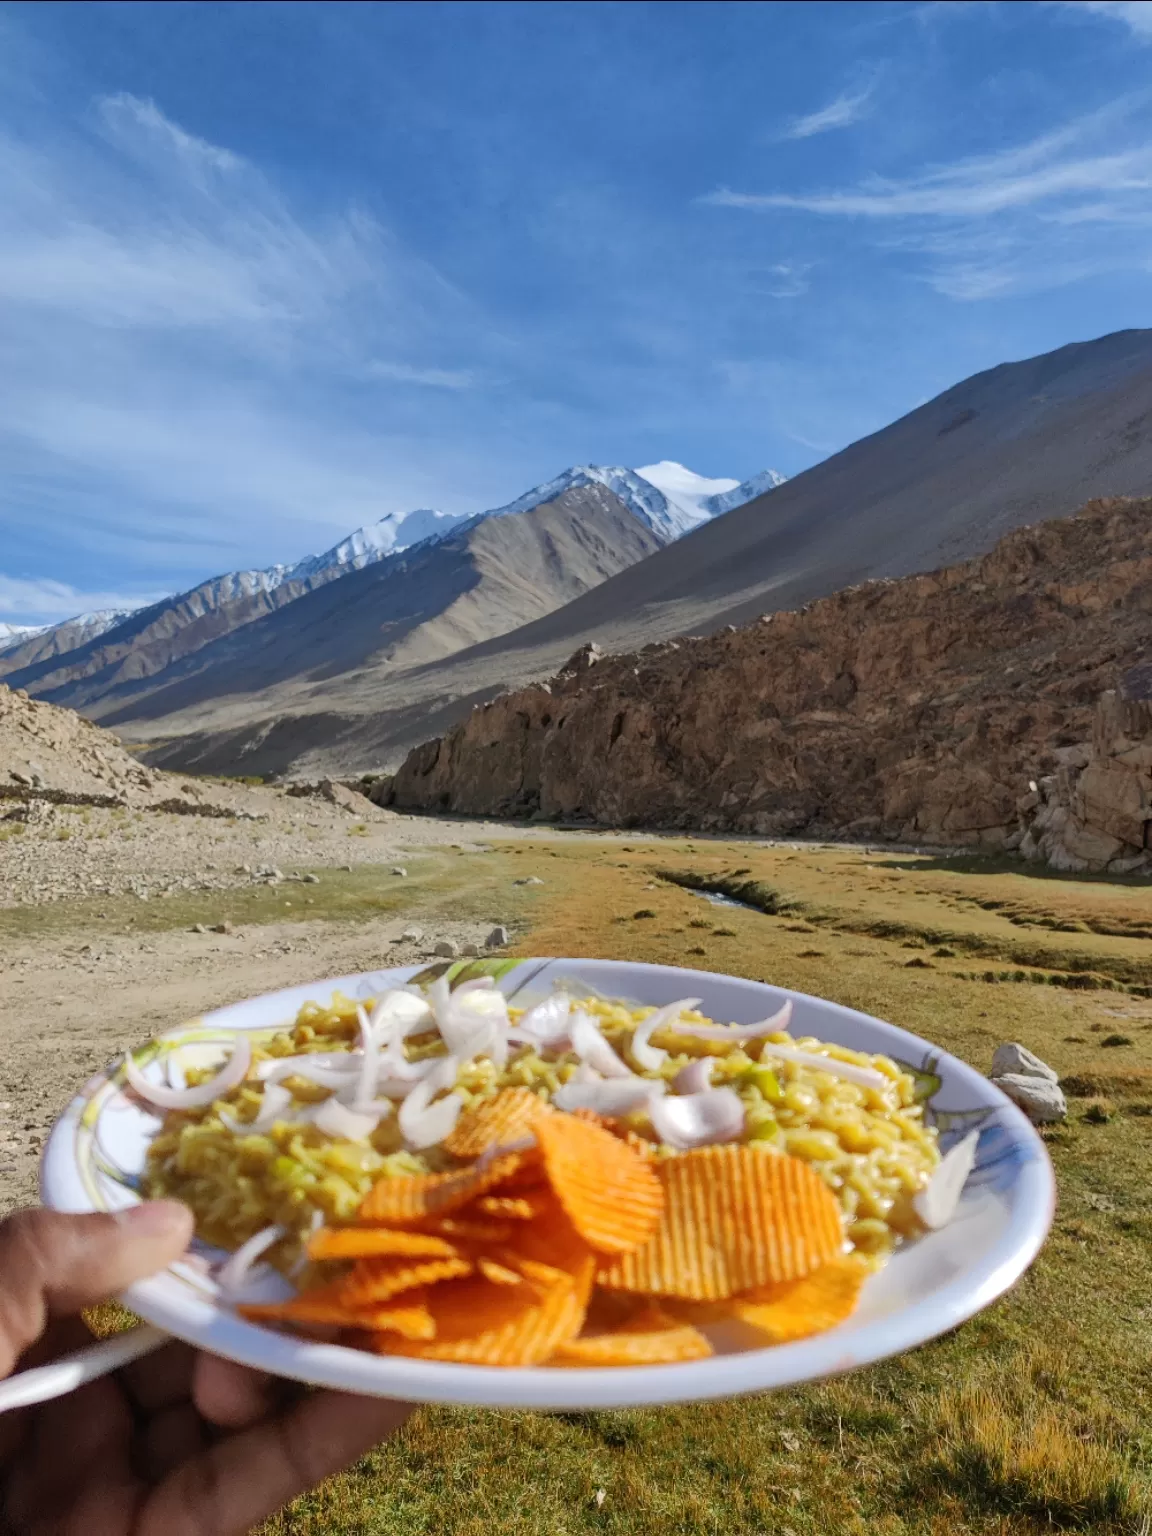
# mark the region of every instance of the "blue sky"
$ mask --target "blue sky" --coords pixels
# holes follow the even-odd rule
[[[421,505],[471,512],[502,503],[570,464],[680,460],[704,475],[745,477],[769,465],[792,475],[979,369],[1120,328],[1152,324],[1152,4],[1117,4],[521,3],[61,4],[0,4],[0,620],[35,624],[180,588],[219,571],[293,560],[386,513]]]

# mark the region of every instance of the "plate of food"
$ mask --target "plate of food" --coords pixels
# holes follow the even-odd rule
[[[178,1198],[194,1211],[197,1237],[184,1259],[127,1292],[124,1303],[155,1327],[220,1355],[291,1379],[398,1399],[549,1409],[607,1408],[728,1396],[818,1379],[900,1353],[957,1326],[1006,1292],[1038,1254],[1053,1216],[1054,1180],[1043,1142],[999,1089],[960,1061],[893,1025],[827,1001],[744,979],[650,964],[556,958],[459,962],[334,978],[236,1003],[165,1034],[92,1079],[55,1124],[41,1165],[44,1203],[65,1211],[117,1210],[144,1198]]]

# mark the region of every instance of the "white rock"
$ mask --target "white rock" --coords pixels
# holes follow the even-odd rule
[[[401,941],[414,942],[418,942],[422,940],[424,936],[423,930],[418,927],[411,927],[403,931],[400,937]]]
[[[1040,1077],[1008,1073],[997,1077],[994,1082],[1028,1117],[1035,1124],[1042,1124],[1063,1119],[1067,1117],[1067,1104],[1063,1093],[1056,1082]]]
[[[408,872],[406,868],[401,866],[397,866],[391,868],[391,875],[398,877],[407,877]]]
[[[993,1081],[1006,1074],[1044,1079],[1053,1083],[1058,1082],[1058,1074],[1038,1057],[1018,1043],[1004,1043],[997,1048],[993,1057],[991,1074]]]

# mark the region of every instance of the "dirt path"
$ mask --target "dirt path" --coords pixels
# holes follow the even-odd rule
[[[322,977],[417,962],[428,957],[428,943],[399,940],[411,922],[402,918],[362,923],[307,922],[266,924],[221,937],[172,932],[103,941],[98,954],[84,953],[76,940],[30,941],[12,948],[0,983],[0,1211],[36,1200],[36,1165],[47,1131],[73,1091],[92,1073],[129,1047],[204,1011],[244,997]],[[462,945],[483,942],[488,924],[436,921],[435,934]]]

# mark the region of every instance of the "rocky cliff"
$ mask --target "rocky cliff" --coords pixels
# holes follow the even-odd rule
[[[995,848],[1017,847],[1025,835],[1017,805],[1029,784],[1056,775],[1069,748],[1085,764],[1097,700],[1152,651],[1151,499],[1093,501],[1076,516],[1023,528],[1003,538],[989,554],[936,572],[868,584],[707,637],[654,644],[635,654],[602,658],[589,645],[553,681],[506,694],[476,710],[454,731],[411,752],[387,793],[398,807],[588,819],[595,822],[773,834],[844,835]]]

